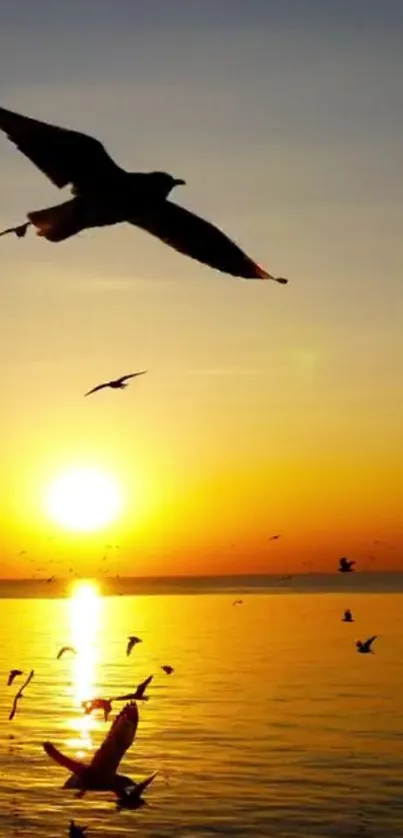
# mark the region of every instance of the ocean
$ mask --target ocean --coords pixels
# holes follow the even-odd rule
[[[384,838],[403,836],[403,590],[401,574],[353,574],[319,577],[234,577],[225,579],[73,581],[68,583],[0,582],[2,640],[0,650],[0,834],[6,836],[66,836],[70,819],[88,827],[87,836],[138,836],[144,838],[198,838],[221,835],[243,838],[377,836]],[[45,755],[41,744],[48,739],[70,756],[89,759],[109,728],[101,716],[84,716],[79,703],[84,699],[128,692],[151,673],[150,700],[139,704],[140,720],[136,740],[121,762],[122,772],[138,780],[157,770],[158,775],[144,795],[148,805],[137,811],[116,811],[112,794],[90,793],[81,801],[61,786],[69,775]],[[22,679],[6,686],[9,669],[35,670],[13,721],[7,721],[13,699]],[[357,655],[355,641],[376,634],[373,655]],[[125,644],[130,633],[143,639],[127,658]],[[62,645],[73,645],[78,652],[55,659]],[[346,625],[341,619],[346,607],[352,610],[356,622]],[[170,677],[160,669],[164,663],[175,667]]]

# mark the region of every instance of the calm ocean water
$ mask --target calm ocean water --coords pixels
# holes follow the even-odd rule
[[[266,590],[243,579],[206,594],[211,585],[197,583],[199,593],[165,593],[158,595],[100,596],[80,582],[68,598],[27,598],[30,587],[11,588],[9,583],[0,586],[2,642],[0,649],[0,835],[64,836],[71,818],[89,826],[88,836],[135,836],[153,838],[227,835],[249,838],[329,836],[403,836],[403,597],[400,582],[354,575],[334,577],[327,586],[322,582],[276,581]],[[126,691],[153,672],[149,703],[141,703],[138,736],[121,764],[122,772],[139,780],[156,769],[159,775],[146,794],[148,805],[139,811],[116,813],[112,796],[90,793],[81,801],[60,788],[68,774],[45,756],[41,743],[47,738],[71,755],[90,756],[110,727],[100,718],[82,717],[80,699]],[[36,671],[12,723],[7,718],[17,686],[5,686],[10,667]],[[374,655],[362,656],[355,652],[355,640],[378,634]],[[125,652],[126,635],[135,633],[144,639],[128,659]],[[79,654],[55,660],[58,649],[65,644],[75,645]],[[342,611],[349,606],[357,618],[352,625],[341,623]],[[158,668],[166,662],[176,668],[169,678]],[[233,591],[242,596],[243,606],[232,607]]]

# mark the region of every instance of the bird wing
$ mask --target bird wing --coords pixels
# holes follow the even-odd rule
[[[153,675],[151,675],[148,677],[142,682],[137,686],[136,692],[137,694],[142,696],[144,693],[146,689],[151,682],[153,678]]]
[[[29,158],[57,187],[61,188],[70,183],[79,189],[96,186],[119,175],[122,171],[109,156],[103,146],[97,139],[79,132],[55,126],[0,108],[0,128],[25,156]]]
[[[18,703],[18,701],[21,696],[19,691],[15,696],[13,702],[12,708],[10,713],[9,716],[9,721],[13,720],[14,717],[17,709]]]
[[[114,720],[108,733],[104,741],[96,752],[90,764],[90,769],[103,774],[108,774],[115,773],[124,754],[133,743],[136,733],[138,722],[138,709],[136,703],[131,703],[126,705]]]
[[[368,638],[363,645],[365,648],[369,650],[370,649],[372,644],[375,640],[377,637],[378,636],[373,636],[369,638]]]
[[[85,396],[87,396],[100,390],[109,386],[109,383],[104,383],[95,387],[86,393],[85,392]]]
[[[63,754],[50,742],[47,741],[43,743],[43,747],[47,755],[58,764],[75,774],[81,774],[86,768],[85,764],[69,757]]]
[[[221,231],[209,222],[170,201],[163,201],[149,213],[145,213],[137,218],[128,219],[129,222],[147,231],[178,251],[199,261],[223,272],[236,276],[247,278],[260,279],[273,278],[262,268],[255,263],[232,241]]]
[[[148,370],[144,370],[142,371],[136,372],[132,374],[128,374],[123,376],[119,379],[120,382],[124,382],[125,380],[130,379],[134,377],[140,376],[146,373],[147,371]]]
[[[22,695],[23,691],[28,685],[34,676],[34,670],[31,670],[26,680],[22,685],[19,690],[19,695]]]
[[[126,649],[126,654],[129,655],[132,649],[135,644],[134,640],[130,639],[129,638]]]

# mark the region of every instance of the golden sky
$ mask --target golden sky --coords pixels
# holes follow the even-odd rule
[[[342,1],[337,10],[311,0],[300,15],[296,5],[251,0],[250,7],[229,3],[174,3],[150,2],[145,10],[120,0],[121,13],[112,20],[110,4],[90,2],[97,15],[77,19],[76,8],[34,7],[24,0],[17,16],[9,2],[0,34],[1,106],[98,136],[120,164],[131,170],[165,169],[188,183],[175,193],[175,200],[217,223],[267,270],[291,278],[287,287],[227,278],[174,252],[130,226],[90,231],[57,246],[28,235],[22,242],[12,237],[1,239],[0,572],[8,576],[32,574],[28,556],[46,560],[54,552],[87,573],[97,568],[106,542],[120,543],[112,569],[123,574],[284,571],[331,569],[343,553],[367,561],[378,539],[377,568],[403,568],[403,440],[402,139],[401,82],[403,63],[395,4],[367,4],[365,20]],[[44,499],[49,487],[67,468],[99,468],[120,485],[123,509],[113,524],[96,533],[73,534],[48,517]],[[0,227],[24,221],[25,212],[65,199],[2,135],[0,139]],[[104,391],[86,399],[82,395],[95,384],[141,368],[149,371],[122,392]],[[279,542],[267,543],[272,533],[282,533]]]

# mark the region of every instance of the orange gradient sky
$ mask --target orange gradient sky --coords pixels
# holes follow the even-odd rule
[[[401,80],[403,64],[396,3],[365,3],[365,14],[347,4],[254,1],[244,4],[150,0],[146,8],[120,0],[113,4],[89,2],[80,16],[76,1],[64,9],[21,2],[17,12],[9,2],[0,33],[1,106],[98,136],[118,162],[130,170],[163,169],[187,180],[174,199],[216,222],[269,271],[291,277],[287,287],[227,278],[183,257],[130,226],[91,231],[57,246],[28,234],[26,240],[1,239],[0,392],[0,575],[25,576],[57,554],[60,574],[73,565],[82,574],[97,572],[108,542],[121,546],[108,553],[109,572],[133,575],[332,570],[339,555],[352,555],[369,569],[403,569],[403,323],[402,243],[403,209]],[[44,499],[50,483],[72,466],[99,468],[119,484],[124,506],[114,523],[95,533],[72,533],[49,518]],[[56,203],[64,197],[0,134],[0,227],[23,221],[26,211]],[[139,369],[149,370],[122,392],[104,391],[86,399],[82,395],[96,383]],[[282,533],[278,542],[267,542],[272,533]]]

